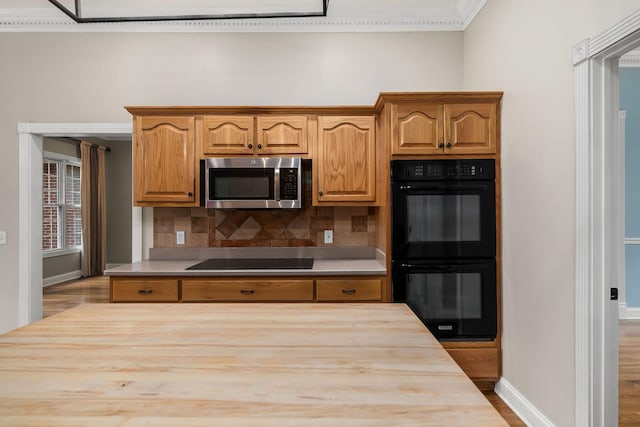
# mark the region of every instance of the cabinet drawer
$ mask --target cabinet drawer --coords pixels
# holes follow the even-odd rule
[[[178,292],[179,287],[177,279],[143,279],[139,280],[133,279],[113,279],[111,283],[111,298],[112,302],[178,302]]]
[[[201,301],[240,302],[305,301],[313,301],[313,280],[214,280],[186,280],[182,280],[182,301],[187,302]]]
[[[317,280],[317,300],[326,302],[331,301],[377,301],[381,300],[381,279],[328,279],[326,280]]]
[[[466,375],[475,380],[482,380],[497,381],[500,376],[500,371],[499,350],[496,348],[459,348],[455,349],[451,348],[445,348],[451,357],[452,357],[465,373]]]

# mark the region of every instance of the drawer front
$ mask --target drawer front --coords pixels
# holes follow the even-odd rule
[[[344,301],[381,301],[381,279],[328,279],[326,280],[317,280],[317,300],[326,302],[333,301],[337,302]]]
[[[179,287],[177,279],[146,279],[142,280],[126,279],[113,279],[111,283],[111,298],[112,302],[175,302],[179,301],[178,292]]]
[[[289,301],[313,301],[313,280],[280,280],[276,281],[264,280],[198,280],[184,279],[182,283],[182,301],[187,302],[203,301],[220,302],[260,302]]]

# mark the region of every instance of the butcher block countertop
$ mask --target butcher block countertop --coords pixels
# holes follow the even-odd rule
[[[254,304],[85,304],[0,336],[0,425],[25,426],[303,426],[508,426],[501,417],[405,304]]]

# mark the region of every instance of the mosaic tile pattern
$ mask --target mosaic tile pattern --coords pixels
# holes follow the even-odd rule
[[[287,247],[304,246],[323,246],[323,230],[328,229],[334,230],[334,246],[375,246],[375,221],[376,209],[365,207],[313,207],[309,199],[305,204],[307,208],[292,210],[225,210],[198,208],[154,208],[154,247],[159,248],[188,247],[198,248],[215,247],[239,247],[262,246]],[[176,245],[175,231],[185,231],[185,245]]]

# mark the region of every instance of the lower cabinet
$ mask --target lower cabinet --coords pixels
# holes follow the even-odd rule
[[[214,277],[183,277],[167,278],[110,276],[111,302],[287,302],[382,302],[382,288],[385,282],[385,277],[363,276],[323,278],[306,277],[302,278],[276,277],[263,278],[249,277],[244,278]]]
[[[443,342],[442,345],[448,353],[456,362],[465,373],[468,376],[475,382],[480,383],[484,382],[493,383],[499,380],[500,376],[500,350],[495,342]]]

